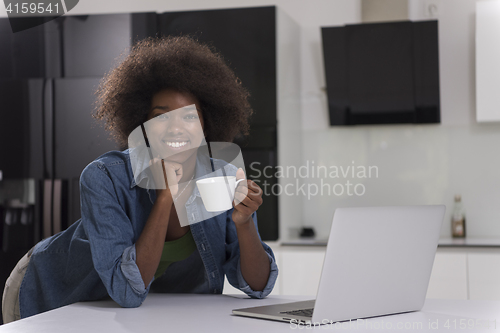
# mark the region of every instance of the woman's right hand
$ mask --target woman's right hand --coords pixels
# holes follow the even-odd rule
[[[154,179],[157,195],[158,196],[166,194],[170,194],[172,198],[176,196],[178,192],[178,183],[182,177],[183,173],[182,165],[176,162],[166,161],[159,158],[155,158],[149,162],[150,168],[152,172]]]

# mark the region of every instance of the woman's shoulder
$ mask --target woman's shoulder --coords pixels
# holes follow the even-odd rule
[[[130,156],[129,149],[128,149],[121,151],[115,150],[107,152],[103,154],[90,163],[89,165],[95,164],[96,165],[101,165],[107,167],[109,167],[115,165],[125,164],[129,162],[130,160]]]
[[[122,151],[110,151],[100,156],[86,166],[83,171],[81,175],[81,179],[98,177],[98,175],[104,174],[109,176],[114,175],[121,177],[127,176],[125,178],[130,178],[130,158],[129,149]]]

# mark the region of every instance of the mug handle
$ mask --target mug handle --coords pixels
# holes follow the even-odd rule
[[[246,180],[244,177],[243,179],[237,180],[235,183],[235,190],[236,188],[240,182]]]
[[[240,182],[246,180],[245,178],[238,180],[235,182],[235,186],[233,190],[233,199],[234,201],[235,192],[237,187]]]

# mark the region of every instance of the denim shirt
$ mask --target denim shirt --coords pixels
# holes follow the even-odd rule
[[[135,243],[141,234],[156,199],[156,191],[144,189],[136,185],[130,163],[129,150],[108,152],[87,166],[80,177],[80,183],[82,218],[71,225],[68,229],[42,241],[35,245],[19,293],[20,314],[23,318],[79,301],[96,300],[109,296],[122,307],[138,307],[145,299],[152,285],[145,286],[136,263]],[[204,283],[195,286],[187,292],[222,294],[225,274],[231,285],[253,298],[265,298],[273,289],[278,273],[277,265],[272,251],[265,243],[261,242],[270,262],[270,275],[263,291],[253,291],[243,277],[240,268],[239,244],[232,216],[233,209],[218,215],[208,213],[200,203],[201,197],[196,186],[186,204],[187,215],[200,221],[200,216],[207,219],[190,225],[199,256],[204,267]],[[207,170],[197,161],[195,175],[197,179],[209,176]],[[169,270],[170,280],[181,280],[186,269]],[[257,229],[257,218],[255,213],[251,216]],[[235,175],[236,170],[233,166],[227,174]]]

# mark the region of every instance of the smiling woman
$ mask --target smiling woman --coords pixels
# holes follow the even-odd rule
[[[98,91],[96,118],[106,121],[107,127],[122,146],[127,144],[129,135],[138,129],[149,143],[148,149],[154,152],[148,162],[152,173],[135,175],[131,163],[134,148],[106,153],[88,165],[81,174],[80,183],[82,217],[66,230],[40,242],[19,262],[6,283],[2,304],[2,309],[5,323],[79,301],[102,299],[108,295],[123,307],[139,307],[150,291],[176,293],[222,293],[225,275],[232,285],[254,298],[263,298],[273,290],[278,271],[273,251],[259,239],[256,210],[262,203],[262,191],[252,180],[239,181],[232,208],[217,215],[208,216],[193,181],[207,175],[204,158],[198,151],[205,141],[232,141],[237,134],[247,134],[250,109],[247,92],[220,56],[207,47],[188,37],[167,38],[142,40],[133,47],[129,55],[105,77]],[[242,170],[216,159],[210,159],[211,171],[224,169],[227,176],[246,178]],[[162,187],[147,188],[139,186],[143,182],[163,183]],[[190,222],[181,225],[180,220]],[[201,221],[200,216],[209,217]]]

